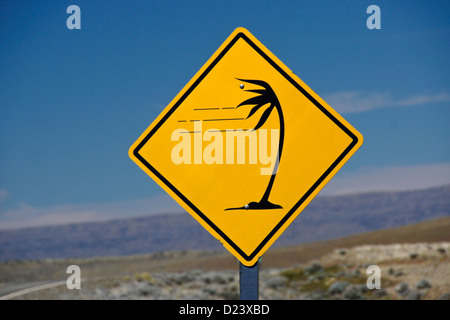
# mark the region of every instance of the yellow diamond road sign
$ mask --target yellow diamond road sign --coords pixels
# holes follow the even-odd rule
[[[358,132],[244,28],[237,28],[207,62],[130,148],[129,156],[206,229],[246,266],[252,266],[362,144],[363,138]]]

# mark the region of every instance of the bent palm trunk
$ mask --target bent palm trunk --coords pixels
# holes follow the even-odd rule
[[[283,147],[285,130],[284,123],[284,118],[281,106],[276,95],[268,83],[260,80],[253,80],[237,79],[241,81],[258,85],[265,89],[245,90],[245,91],[257,93],[261,95],[250,98],[239,104],[236,108],[246,105],[256,105],[251,110],[247,118],[247,119],[251,116],[263,106],[267,104],[271,104],[264,112],[259,121],[253,130],[259,129],[266,121],[274,109],[276,109],[278,115],[280,128],[279,143],[278,145],[277,160],[274,166],[270,180],[264,194],[259,202],[251,202],[242,207],[233,208],[229,208],[225,210],[238,210],[245,209],[249,210],[266,209],[279,209],[283,207],[279,205],[271,203],[269,200],[270,193],[272,189],[279,166],[279,162],[281,161],[281,156]]]

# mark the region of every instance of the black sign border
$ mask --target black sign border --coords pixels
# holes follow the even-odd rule
[[[243,32],[239,32],[228,44],[223,50],[186,91],[181,97],[170,109],[137,146],[133,151],[133,155],[143,164],[185,203],[243,258],[247,261],[252,261],[267,243],[295,212],[309,197],[334,169],[358,143],[358,137],[333,115],[287,73],[279,66]],[[232,47],[239,39],[243,39],[261,56],[296,88],[321,111],[350,137],[352,141],[344,151],[319,178],[313,185],[289,211],[263,240],[253,252],[249,256],[244,252],[201,211],[148,162],[138,153],[147,142],[172,114],[207,75]]]

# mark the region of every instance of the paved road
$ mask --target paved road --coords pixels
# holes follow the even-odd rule
[[[0,284],[0,300],[6,300],[11,299],[33,292],[37,291],[51,288],[59,286],[66,285],[66,280],[61,281],[53,282],[40,282],[22,283],[14,284],[16,283],[8,284]]]

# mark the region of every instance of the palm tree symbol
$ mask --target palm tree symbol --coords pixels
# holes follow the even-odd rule
[[[282,208],[280,205],[274,204],[269,201],[269,197],[278,169],[283,147],[284,137],[284,118],[280,103],[275,93],[271,87],[267,82],[260,80],[236,79],[240,81],[257,85],[264,89],[259,89],[243,90],[245,91],[260,94],[258,95],[246,100],[239,104],[236,108],[248,105],[255,105],[250,111],[246,119],[248,119],[264,106],[268,105],[253,130],[259,129],[267,120],[274,109],[277,111],[278,115],[280,130],[277,160],[274,166],[269,183],[260,201],[258,202],[251,202],[242,207],[233,208],[229,208],[225,210],[254,209],[252,210],[261,209],[277,209]],[[241,89],[243,89],[245,85],[241,84]]]

